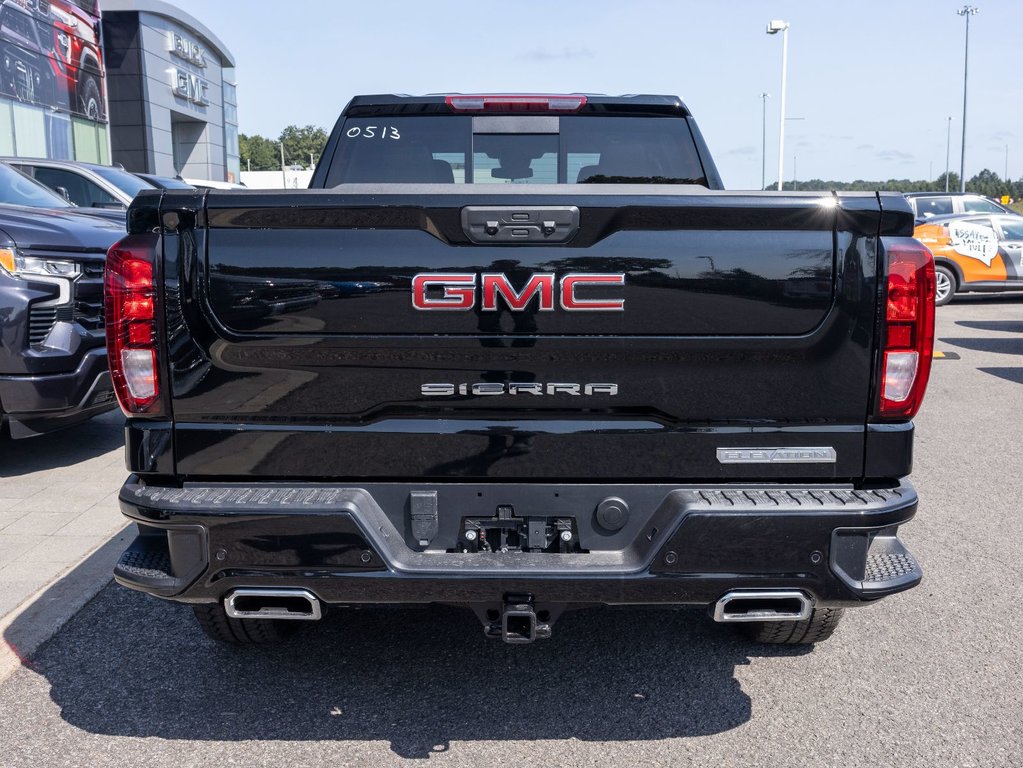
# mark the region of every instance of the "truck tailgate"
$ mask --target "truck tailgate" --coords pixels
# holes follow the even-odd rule
[[[167,320],[177,471],[188,476],[503,478],[818,479],[861,477],[871,397],[879,252],[884,221],[876,195],[723,193],[660,187],[531,187],[529,192],[465,186],[371,187],[353,185],[330,191],[209,194],[198,226],[164,236]],[[529,229],[574,208],[578,227],[557,225],[553,243]],[[493,222],[501,226],[492,243],[468,224]],[[506,240],[516,222],[523,222],[524,240]],[[442,305],[452,297],[472,304],[456,310]],[[497,294],[487,307],[483,275]],[[582,281],[573,295],[566,275]],[[422,292],[415,307],[416,276]]]

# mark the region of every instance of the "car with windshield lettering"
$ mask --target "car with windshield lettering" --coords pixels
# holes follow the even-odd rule
[[[998,214],[936,217],[915,225],[914,236],[932,251],[935,263],[936,287],[936,305],[948,304],[956,294],[971,292],[1023,291],[1023,216]]]
[[[979,194],[967,193],[953,193],[918,192],[904,194],[913,209],[917,223],[936,217],[968,214],[1019,215],[1010,208]]]

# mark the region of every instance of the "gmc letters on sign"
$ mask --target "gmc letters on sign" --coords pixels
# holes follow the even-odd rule
[[[173,89],[176,94],[199,106],[206,106],[210,104],[207,95],[209,83],[197,75],[173,68],[172,72],[173,80]]]
[[[604,311],[619,312],[624,310],[624,298],[582,297],[576,292],[581,288],[620,286],[625,284],[625,274],[566,274],[558,280],[553,273],[533,273],[521,289],[516,289],[506,275],[498,273],[474,274],[424,273],[414,276],[412,283],[412,301],[415,309],[426,311],[466,311],[476,308],[478,293],[481,297],[480,306],[481,311],[498,311],[500,302],[510,311],[526,311],[532,301],[536,298],[536,310],[542,312],[555,310],[555,292],[559,294],[560,307],[567,311]]]

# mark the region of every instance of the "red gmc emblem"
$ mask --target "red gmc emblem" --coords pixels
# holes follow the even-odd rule
[[[480,310],[485,311],[498,311],[499,298],[509,311],[526,311],[533,300],[537,299],[537,311],[554,311],[556,286],[561,308],[573,312],[612,311],[624,311],[624,299],[579,295],[594,287],[624,286],[625,274],[566,274],[558,280],[553,273],[533,273],[521,289],[516,289],[505,274],[485,273],[479,275],[472,273],[423,273],[415,276],[412,282],[412,301],[415,309],[429,311],[465,311],[474,309],[477,304],[477,293],[481,294]]]

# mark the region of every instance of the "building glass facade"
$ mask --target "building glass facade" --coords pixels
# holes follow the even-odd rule
[[[105,93],[105,71],[101,40],[101,22],[95,0],[0,0],[0,155],[65,159],[107,163],[110,159]]]

